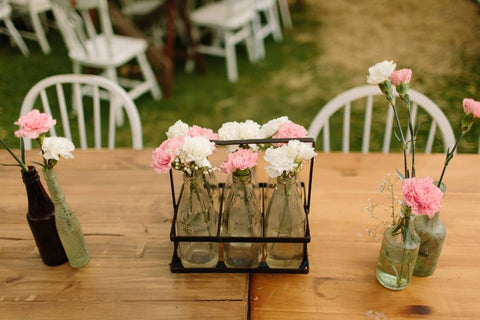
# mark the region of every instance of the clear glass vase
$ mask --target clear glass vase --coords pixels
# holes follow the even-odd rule
[[[255,186],[252,181],[252,172],[247,169],[245,170],[236,170],[232,175],[232,183],[227,193],[222,219],[222,235],[236,237],[262,237],[262,217],[260,207],[260,203],[255,191]],[[254,268],[258,267],[261,261],[262,255],[262,243],[236,242],[228,242],[223,244],[223,256],[226,267]]]
[[[58,182],[54,169],[47,169],[43,168],[43,174],[47,184],[51,199],[55,207],[56,225],[60,239],[65,250],[70,265],[75,268],[80,268],[87,264],[90,260],[88,250],[84,238],[80,222],[69,205],[65,200],[65,196]]]
[[[216,223],[217,219],[212,200],[205,186],[205,176],[200,172],[196,172],[191,176],[184,174],[183,179],[183,188],[177,210],[176,230],[177,236],[212,236],[216,235]],[[189,268],[204,268],[215,267],[218,261],[218,243],[212,242],[180,241],[178,245],[178,254],[184,267]]]
[[[438,212],[431,218],[425,215],[415,218],[415,229],[420,238],[420,246],[418,256],[416,261],[413,275],[415,276],[424,277],[432,275],[436,268],[446,236],[446,227],[439,217],[440,212]],[[440,189],[445,195],[446,185],[442,183]]]
[[[415,230],[410,208],[402,206],[402,214],[397,223],[387,228],[383,234],[383,238],[378,260],[376,276],[380,284],[388,289],[399,290],[406,288],[409,284],[412,276],[419,249],[420,240]]]
[[[439,211],[431,219],[426,216],[417,217],[415,224],[415,228],[420,238],[420,247],[419,252],[413,273],[415,276],[424,277],[432,275],[437,265],[446,236],[446,230],[445,226],[439,217]]]
[[[289,176],[283,175],[278,177],[265,214],[265,236],[270,237],[305,237],[306,227],[305,223],[306,219],[300,190],[297,175]],[[304,243],[293,243],[271,242],[266,244],[266,262],[270,268],[299,268],[302,262],[304,254]]]

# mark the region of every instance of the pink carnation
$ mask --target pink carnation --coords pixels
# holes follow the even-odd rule
[[[55,126],[56,122],[51,116],[45,113],[41,113],[35,109],[25,115],[20,117],[14,124],[20,126],[19,130],[15,131],[15,136],[19,138],[22,137],[26,138],[37,139],[40,134],[48,132],[48,130]]]
[[[187,134],[188,136],[193,137],[199,136],[203,136],[210,140],[219,140],[219,138],[218,134],[215,134],[212,129],[204,128],[201,127],[196,125],[193,125],[189,130]]]
[[[412,70],[410,69],[401,69],[396,71],[395,71],[390,75],[389,79],[392,83],[392,84],[396,86],[400,84],[401,83],[406,83],[408,84],[410,82],[412,74]]]
[[[308,131],[302,126],[289,121],[280,124],[276,134],[272,137],[275,138],[299,138],[306,137],[308,133]]]
[[[429,176],[422,179],[411,178],[403,180],[402,191],[404,198],[404,203],[408,206],[412,208],[412,212],[416,215],[427,215],[430,219],[441,209],[441,201],[443,197],[443,194],[439,188],[434,185],[433,181]]]
[[[168,172],[171,168],[171,164],[184,144],[184,137],[174,137],[166,140],[156,149],[152,152],[152,161],[151,166],[159,173],[164,173]]]
[[[473,117],[476,118],[480,118],[480,102],[476,101],[472,99],[463,99],[463,104],[464,112],[467,114],[473,114]]]
[[[236,152],[228,154],[226,160],[221,164],[220,169],[225,173],[229,174],[233,172],[238,169],[243,170],[256,166],[258,158],[258,154],[250,149],[238,149]]]

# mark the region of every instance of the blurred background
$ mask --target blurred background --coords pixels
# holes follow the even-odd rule
[[[323,105],[342,91],[364,84],[370,66],[384,60],[394,60],[399,68],[413,69],[411,87],[430,97],[446,114],[456,134],[459,134],[463,98],[480,99],[480,5],[474,0],[404,0],[400,1],[380,0],[289,0],[293,24],[292,29],[282,28],[283,42],[275,42],[271,36],[265,39],[266,57],[255,63],[249,62],[245,46],[237,46],[239,80],[234,84],[226,79],[224,59],[204,55],[205,71],[185,72],[185,57],[177,56],[173,59],[173,75],[171,97],[155,101],[148,93],[135,100],[143,126],[144,147],[157,147],[165,138],[165,132],[178,118],[191,125],[195,124],[216,130],[226,121],[251,119],[260,123],[284,115],[308,128],[310,122]],[[58,28],[50,27],[47,33],[48,41],[52,49],[50,54],[43,54],[37,42],[25,40],[31,54],[27,57],[22,55],[16,46],[12,46],[7,36],[0,35],[0,135],[12,148],[19,145],[13,134],[17,127],[12,124],[19,116],[21,103],[28,90],[38,81],[50,75],[72,72],[72,65]],[[478,125],[462,142],[458,152],[477,152],[480,129]],[[20,17],[14,17],[13,22],[20,27],[26,22]],[[127,67],[118,72],[136,72]],[[176,46],[181,49],[182,41],[176,41]],[[123,146],[120,139],[116,146]]]

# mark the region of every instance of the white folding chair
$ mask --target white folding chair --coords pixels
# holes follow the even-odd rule
[[[11,14],[11,8],[8,3],[4,0],[0,0],[0,21],[3,21],[5,25],[5,28],[0,28],[0,32],[11,36],[13,40],[20,50],[23,55],[28,56],[30,53],[28,48],[19,32],[16,28],[12,22],[10,18]]]
[[[160,89],[152,69],[146,57],[147,43],[144,39],[114,35],[108,11],[108,4],[106,0],[84,0],[80,1],[58,0],[51,0],[52,6],[56,21],[68,50],[69,57],[72,61],[74,73],[81,74],[83,67],[93,67],[104,71],[103,76],[129,89],[128,93],[134,100],[146,92],[150,92],[157,101],[161,96]],[[131,60],[136,60],[143,76],[143,80],[121,77],[117,76],[117,68],[128,64]],[[92,12],[96,12],[99,26],[96,26],[91,16]]]
[[[350,152],[351,144],[351,120],[360,121],[357,117],[363,113],[363,129],[361,147],[361,153],[369,153],[372,120],[379,122],[385,121],[385,127],[383,136],[382,153],[389,153],[394,122],[394,112],[383,96],[374,101],[374,97],[383,95],[377,86],[359,86],[343,92],[327,103],[315,116],[308,129],[309,136],[316,139],[322,130],[323,138],[321,142],[324,152],[330,152],[330,119],[338,110],[343,109],[343,120],[337,127],[337,132],[342,135],[342,151],[346,153]],[[451,125],[442,110],[429,98],[417,91],[410,89],[409,93],[412,106],[412,115],[413,123],[416,124],[417,116],[422,112],[421,128],[425,128],[425,124],[429,124],[428,133],[425,129],[426,139],[421,138],[425,153],[431,153],[437,128],[440,132],[444,150],[452,148],[455,142],[455,137]],[[397,110],[406,109],[398,98]],[[421,136],[417,136],[416,146],[420,145]],[[411,137],[407,132],[405,136],[408,142]],[[355,116],[351,115],[355,108],[357,112]],[[383,118],[379,115],[383,112],[387,115]],[[406,126],[406,120],[401,124]],[[423,118],[430,119],[423,122]],[[375,118],[373,111],[375,106]]]
[[[193,24],[197,27],[205,27],[213,29],[216,33],[211,45],[199,45],[198,51],[202,53],[207,54],[224,57],[226,60],[227,74],[229,81],[234,82],[238,81],[238,73],[235,46],[239,43],[244,41],[246,42],[249,59],[252,62],[256,60],[255,45],[251,25],[255,16],[254,0],[225,0],[208,4],[192,11],[190,17]]]
[[[253,32],[255,37],[256,49],[257,58],[265,58],[265,52],[264,39],[271,34],[276,42],[281,42],[283,38],[281,30],[280,25],[277,8],[277,0],[255,0],[255,7],[256,13],[255,17],[253,21]],[[265,24],[262,24],[262,16],[265,17]]]
[[[10,3],[14,11],[27,16],[32,25],[33,31],[20,30],[21,35],[28,39],[34,40],[38,42],[43,52],[43,53],[47,54],[51,52],[51,49],[45,34],[44,26],[47,23],[42,23],[42,15],[44,18],[46,12],[51,10],[51,6],[49,0],[8,0]]]
[[[108,119],[107,146],[111,149],[115,149],[116,130],[115,117],[119,112],[126,113],[130,125],[132,148],[139,149],[143,148],[142,128],[138,111],[133,101],[126,91],[114,82],[103,77],[91,75],[66,74],[51,76],[40,81],[31,88],[23,100],[20,116],[24,115],[33,109],[48,113],[57,120],[57,125],[50,130],[50,136],[57,136],[57,129],[62,129],[63,135],[78,144],[82,149],[89,148],[88,137],[90,132],[93,137],[93,144],[96,149],[102,148],[103,143],[102,134],[102,116]],[[89,87],[92,96],[82,95],[82,91],[85,87]],[[25,146],[27,150],[31,149],[31,139],[25,139]],[[100,98],[101,94],[108,95],[110,100],[106,101]],[[76,117],[76,123],[70,121]],[[77,126],[79,130],[71,130]],[[126,139],[129,135],[122,135]],[[75,116],[71,113],[76,110]]]

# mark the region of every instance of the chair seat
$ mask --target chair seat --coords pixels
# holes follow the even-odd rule
[[[110,36],[110,49],[107,49],[107,39],[104,35],[100,35],[87,41],[86,46],[89,56],[86,56],[84,51],[73,51],[69,52],[70,58],[82,64],[97,67],[103,67],[108,66],[117,67],[122,65],[131,60],[141,53],[145,52],[147,48],[147,42],[143,39],[116,35]]]
[[[131,3],[130,3],[122,8],[122,13],[126,15],[136,15],[143,16],[148,14],[161,5],[166,1],[164,0],[145,0],[143,1],[135,1]]]
[[[247,23],[252,19],[254,15],[254,11],[245,11],[244,13],[234,16],[229,16],[227,12],[227,6],[225,2],[217,2],[202,7],[198,9],[193,11],[190,16],[191,21],[196,24],[215,28],[232,29],[236,29],[241,27]]]
[[[29,7],[30,6],[32,7],[38,12],[49,10],[51,7],[49,0],[8,0],[9,3],[13,6],[19,6],[25,8]]]

